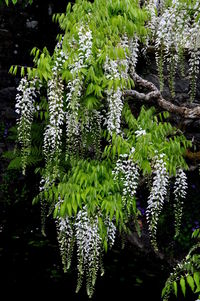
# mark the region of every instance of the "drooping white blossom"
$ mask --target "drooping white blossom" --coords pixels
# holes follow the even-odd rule
[[[131,213],[132,203],[134,197],[135,197],[138,184],[139,174],[139,170],[137,166],[133,161],[127,154],[123,154],[125,155],[121,155],[116,163],[116,167],[113,171],[114,179],[117,180],[117,179],[121,181],[123,186],[122,195],[123,204],[124,206],[127,210],[129,214]]]
[[[130,38],[129,40],[126,34],[121,38],[120,45],[124,51],[125,57],[125,58],[121,60],[119,60],[119,66],[122,66],[121,74],[121,78],[126,79],[128,79],[129,63],[130,58],[131,60],[132,53],[128,53],[130,50],[130,45],[132,46],[131,42],[130,44]]]
[[[107,128],[111,136],[113,132],[116,132],[116,134],[120,134],[121,130],[121,113],[123,108],[122,93],[121,87],[117,87],[115,90],[113,87],[111,89],[107,89],[106,92],[108,106],[107,121]],[[105,74],[107,79],[113,81],[118,79],[119,81],[120,77],[120,74],[118,68],[118,62],[107,58],[104,65]]]
[[[68,154],[72,148],[75,149],[77,148],[77,141],[80,136],[80,128],[79,117],[80,101],[83,91],[84,75],[80,73],[82,68],[86,68],[90,65],[90,61],[92,56],[92,32],[88,27],[80,26],[78,34],[78,53],[77,57],[73,63],[70,67],[70,71],[72,75],[72,80],[69,81],[67,85],[67,91],[66,100],[67,104],[66,121],[66,139],[67,145],[66,154]]]
[[[34,113],[36,109],[35,108],[35,100],[37,96],[37,90],[36,83],[39,81],[35,78],[29,80],[28,81],[26,77],[22,78],[17,89],[18,92],[16,96],[16,101],[15,110],[19,117],[17,120],[17,124],[18,140],[21,146],[21,156],[22,170],[24,175],[27,163],[28,156],[30,155],[31,147],[31,128],[33,120]]]
[[[60,79],[49,80],[48,87],[49,111],[50,118],[49,119],[49,124],[46,129],[44,143],[44,152],[46,156],[48,156],[52,157],[56,152],[60,150],[60,147],[62,135],[62,126],[64,121],[63,100],[63,92],[64,88],[63,84],[58,80]],[[48,153],[45,152],[48,151]]]
[[[153,167],[153,175],[154,173],[152,186],[150,194],[148,198],[148,204],[146,212],[146,216],[149,227],[149,229],[151,240],[152,245],[156,251],[158,250],[156,238],[157,229],[159,217],[164,204],[165,199],[167,195],[167,191],[168,187],[169,179],[166,167],[165,156],[164,154],[160,154],[155,156],[155,163]]]
[[[78,212],[76,216],[68,217],[69,216],[61,217],[59,215],[60,207],[63,202],[60,198],[55,207],[57,209],[58,215],[56,219],[57,237],[60,249],[61,256],[64,272],[65,272],[70,268],[73,252],[75,245],[77,250],[77,266],[78,276],[77,287],[76,291],[78,292],[82,285],[84,276],[86,280],[86,287],[88,296],[92,297],[97,276],[99,270],[103,273],[102,259],[103,247],[102,240],[99,229],[98,216],[93,217],[88,214],[86,206],[85,206]],[[116,233],[116,227],[113,220],[112,222],[107,216],[103,222],[106,228],[107,233],[107,237],[105,237],[110,248],[114,245]],[[103,217],[99,212],[99,216]]]
[[[77,293],[82,285],[83,276],[86,275],[86,287],[88,296],[91,297],[93,293],[97,275],[100,266],[101,244],[101,238],[99,234],[98,223],[98,217],[93,218],[88,216],[87,209],[85,206],[83,209],[79,211],[76,218],[75,227],[75,233],[77,248],[77,252],[78,266],[77,264],[78,272],[78,276]]]
[[[122,100],[124,85],[119,83],[126,82],[129,77],[129,73],[128,75],[130,64],[134,70],[135,69],[138,57],[138,52],[139,48],[138,39],[136,36],[133,38],[128,38],[126,34],[124,34],[120,41],[119,46],[123,49],[125,57],[122,59],[113,60],[106,56],[106,60],[104,64],[104,71],[106,78],[116,84],[116,88],[114,84],[105,91],[107,100],[108,107],[107,118],[105,122],[108,130],[111,135],[115,132],[117,134],[121,134],[121,115],[123,107],[123,100]]]
[[[116,166],[113,172],[115,180],[119,175],[121,181],[123,182],[123,194],[125,197],[128,196],[133,197],[135,196],[138,182],[139,173],[137,165],[134,163],[132,159],[131,160],[127,154],[123,154],[125,155],[120,155],[120,156],[117,162],[116,161]]]
[[[182,169],[178,169],[176,174],[174,188],[174,199],[175,221],[175,235],[178,236],[180,231],[181,222],[183,211],[183,201],[186,197],[188,185],[187,182],[187,177],[185,173]]]
[[[138,59],[139,48],[139,44],[137,36],[133,37],[135,38],[130,38],[129,41],[129,47],[130,55],[128,59],[129,62],[134,70],[135,70]]]
[[[164,81],[163,74],[164,63],[166,62],[169,73],[169,85],[172,95],[175,96],[174,78],[178,66],[182,74],[184,73],[184,68],[183,64],[184,60],[184,54],[189,52],[190,57],[189,60],[189,75],[191,88],[190,91],[190,98],[193,102],[196,92],[196,81],[199,73],[200,51],[200,19],[197,17],[200,11],[200,1],[196,1],[195,8],[193,3],[174,1],[172,3],[169,7],[163,10],[156,7],[156,1],[149,0],[149,7],[151,15],[151,20],[149,27],[154,33],[153,43],[155,40],[156,56],[156,60],[160,77],[160,87],[163,88]],[[194,13],[188,13],[189,8]],[[150,8],[152,3],[152,9]]]
[[[190,95],[190,99],[192,102],[195,98],[196,92],[197,79],[199,74],[200,66],[200,19],[197,17],[200,12],[200,7],[197,7],[194,15],[194,19],[198,21],[193,23],[193,26],[189,29],[189,33],[188,35],[189,37],[187,41],[186,46],[188,49],[190,55],[189,62],[189,73],[191,85]]]
[[[71,262],[74,244],[74,233],[73,226],[72,222],[69,217],[66,216],[65,218],[59,217],[57,217],[56,222],[57,233],[57,237],[59,245],[60,251],[63,267],[64,272],[67,272],[71,265]]]
[[[117,229],[114,223],[114,221],[112,221],[108,218],[106,218],[104,222],[107,229],[107,237],[108,243],[110,248],[112,248],[115,242],[116,233]]]
[[[56,52],[57,57],[56,58],[54,67],[52,68],[53,74],[52,79],[49,80],[48,83],[47,95],[49,108],[49,122],[45,129],[44,136],[44,142],[43,149],[47,162],[51,161],[59,156],[61,150],[62,138],[63,127],[64,121],[64,85],[60,76],[60,72],[64,63],[67,58],[63,51],[59,49],[61,46],[59,42],[56,47]]]

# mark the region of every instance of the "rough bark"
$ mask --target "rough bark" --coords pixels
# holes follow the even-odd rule
[[[132,71],[131,76],[134,81],[135,85],[146,90],[150,91],[146,93],[142,93],[135,90],[128,90],[124,91],[124,97],[132,97],[137,100],[149,103],[154,103],[158,105],[161,108],[171,113],[177,114],[182,117],[184,118],[191,119],[195,119],[200,118],[200,107],[199,105],[193,106],[195,107],[190,108],[186,106],[178,106],[169,101],[168,101],[164,98],[163,97],[159,89],[151,82],[144,79],[136,73]]]

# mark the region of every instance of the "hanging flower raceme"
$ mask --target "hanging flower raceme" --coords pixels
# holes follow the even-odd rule
[[[134,70],[135,70],[138,59],[139,45],[137,36],[133,37],[135,38],[130,38],[129,41],[129,49],[130,53],[129,60],[128,58],[130,64]]]
[[[160,154],[155,156],[155,163],[153,167],[154,171],[153,174],[154,174],[152,186],[149,198],[148,199],[148,204],[146,212],[147,221],[149,226],[149,229],[151,240],[152,245],[156,251],[158,250],[156,238],[157,229],[159,217],[167,194],[169,179],[166,167],[165,156],[164,154]]]
[[[199,68],[200,62],[200,18],[199,20],[198,16],[200,13],[200,7],[198,6],[194,15],[194,20],[198,20],[195,22],[193,22],[193,26],[189,29],[188,40],[187,38],[186,49],[187,47],[190,55],[189,64],[189,73],[191,85],[190,96],[190,101],[192,101],[195,99],[196,91],[197,79],[199,74],[200,66]],[[199,4],[200,6],[200,1]]]
[[[158,28],[156,34],[156,40],[155,44],[156,48],[156,59],[160,77],[162,80],[163,72],[163,64],[165,60],[167,62],[167,66],[169,73],[169,85],[173,97],[175,95],[174,88],[174,80],[176,68],[179,61],[179,58],[182,59],[182,49],[184,48],[189,28],[190,17],[185,8],[183,3],[181,10],[178,2],[176,2],[168,9],[166,9],[159,19],[159,23]],[[161,81],[161,89],[163,85]]]
[[[131,58],[132,52],[129,55],[128,51],[130,50],[130,45],[133,46],[131,42],[134,40],[132,39],[128,39],[127,35],[125,34],[122,38],[120,42],[120,46],[121,46],[124,52],[125,56],[125,58],[121,60],[120,59],[118,63],[121,68],[122,66],[120,73],[121,78],[128,80],[129,63]],[[133,59],[135,58],[133,53]]]
[[[57,233],[57,237],[59,245],[60,251],[63,267],[64,272],[67,272],[71,265],[71,261],[73,252],[74,244],[74,233],[73,224],[69,217],[66,216],[65,218],[59,217],[57,217],[56,222]]]
[[[64,86],[61,78],[59,74],[66,59],[66,57],[62,50],[60,50],[60,42],[56,48],[56,56],[55,64],[52,70],[53,74],[52,79],[48,81],[48,88],[47,93],[49,108],[49,123],[45,129],[44,138],[44,144],[43,149],[47,162],[48,163],[52,161],[53,159],[57,160],[61,150],[62,129],[64,121],[64,110],[63,112],[64,104]]]
[[[21,79],[21,80],[17,89],[18,92],[16,96],[16,101],[15,110],[18,115],[19,113],[19,118],[17,119],[17,123],[18,141],[21,146],[21,161],[23,174],[25,174],[25,168],[26,170],[28,156],[30,155],[31,149],[31,128],[33,120],[35,109],[35,100],[37,96],[37,93],[40,87],[39,81],[35,78],[29,80],[25,77]]]
[[[128,211],[128,213],[131,213],[131,208],[132,200],[135,196],[138,184],[139,175],[139,171],[137,166],[133,161],[127,154],[125,154],[120,156],[113,171],[114,179],[119,180],[122,182],[123,187],[123,191],[122,191],[124,206]]]
[[[174,204],[175,214],[175,236],[178,236],[180,231],[181,222],[183,211],[183,199],[187,198],[186,197],[188,184],[187,186],[187,177],[185,173],[182,169],[179,169],[177,172],[175,180],[174,189],[174,194],[175,200]]]
[[[120,131],[121,125],[121,113],[123,108],[122,95],[121,87],[117,87],[116,89],[112,88],[111,89],[107,89],[106,92],[108,107],[107,122],[106,120],[107,126],[107,128],[111,136],[113,132],[116,132],[116,134],[120,134],[121,130]],[[120,74],[118,68],[118,62],[110,59],[107,56],[107,58],[104,65],[105,74],[107,79],[110,80],[115,81],[120,79]]]
[[[77,264],[78,276],[77,287],[76,291],[78,292],[81,288],[84,277],[86,278],[86,287],[88,296],[92,297],[97,276],[99,270],[101,271],[101,275],[103,275],[102,257],[103,249],[102,239],[100,236],[98,217],[93,217],[89,216],[85,205],[78,213],[77,215],[71,217],[67,216],[63,217],[57,216],[56,219],[57,236],[64,272],[66,272],[70,268],[73,252],[75,245],[77,249]],[[107,216],[103,221],[107,235],[106,234],[105,240],[111,249],[114,245],[116,233],[116,227],[113,220],[112,222]],[[60,211],[60,207],[64,201],[59,200],[55,206],[58,212]],[[102,219],[102,214],[100,214],[100,215]]]
[[[110,248],[112,248],[115,242],[116,232],[117,229],[114,223],[114,221],[112,221],[108,218],[106,218],[104,222],[105,225],[107,229],[107,237],[108,243]]]
[[[151,18],[148,23],[148,26],[151,30],[153,34],[156,30],[158,23],[158,13],[156,13],[160,10],[161,6],[160,8],[161,1],[162,2],[164,1],[152,0],[148,0],[150,1],[145,1],[146,3],[146,7],[150,14]]]
[[[44,153],[46,157],[52,159],[56,153],[57,154],[60,151],[62,134],[62,128],[64,121],[63,100],[63,96],[64,86],[58,77],[54,79],[50,80],[48,83],[48,89],[49,111],[49,124],[46,128],[44,136]]]
[[[155,41],[156,55],[156,59],[160,80],[160,88],[163,89],[164,81],[163,73],[164,63],[166,62],[169,75],[169,85],[172,96],[175,96],[174,80],[177,67],[180,67],[181,74],[184,75],[184,55],[189,52],[190,57],[189,60],[189,75],[191,88],[190,91],[190,100],[193,101],[196,93],[196,82],[199,72],[200,50],[200,21],[198,17],[200,10],[200,1],[197,0],[193,3],[178,1],[173,1],[170,5],[166,3],[158,6],[158,1],[150,0],[148,6],[151,16],[151,20],[149,24],[149,27],[154,34],[153,39],[153,44]],[[162,9],[165,5],[167,9]]]
[[[70,67],[70,71],[72,75],[72,80],[68,81],[67,88],[68,91],[66,97],[67,104],[66,121],[66,151],[67,155],[72,153],[73,150],[77,150],[79,142],[80,134],[79,112],[80,106],[80,101],[83,91],[84,75],[80,72],[82,68],[87,68],[90,64],[90,60],[92,56],[92,34],[91,30],[87,27],[80,26],[78,34],[78,53],[77,57],[74,62]]]
[[[78,270],[78,274],[77,293],[82,285],[83,278],[86,274],[86,287],[88,296],[91,297],[93,293],[97,275],[97,273],[100,267],[101,248],[102,246],[101,238],[99,234],[98,221],[97,217],[93,218],[88,216],[86,206],[77,214],[75,225],[75,233],[77,246]]]
[[[123,92],[123,84],[119,84],[122,82],[126,82],[129,77],[128,73],[130,63],[134,70],[137,62],[139,46],[137,36],[133,38],[128,39],[127,35],[125,33],[120,41],[119,46],[123,49],[125,57],[122,59],[113,60],[106,56],[106,60],[104,64],[104,71],[105,75],[108,80],[113,82],[112,87],[106,90],[106,94],[108,106],[108,110],[106,122],[107,128],[111,136],[115,131],[116,135],[121,133],[121,115],[123,107],[123,102],[122,98]]]

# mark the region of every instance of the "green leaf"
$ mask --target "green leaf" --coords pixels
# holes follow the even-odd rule
[[[197,288],[195,292],[200,292],[200,273],[199,272],[195,272],[193,276],[195,284],[196,284]]]
[[[25,71],[24,67],[21,67],[21,77],[24,77],[25,73]]]
[[[186,279],[187,279],[187,282],[193,292],[194,292],[195,286],[193,277],[190,275],[188,275]]]
[[[13,159],[9,164],[7,168],[9,169],[7,170],[14,169],[21,169],[21,158],[19,157],[17,157]]]
[[[72,216],[72,207],[70,202],[69,201],[66,205],[69,217],[70,216]]]
[[[185,296],[186,291],[186,287],[185,280],[183,277],[181,277],[180,282],[181,289],[184,296]]]
[[[85,99],[85,105],[88,110],[94,109],[98,104],[99,102],[97,98],[91,95],[89,97],[88,95]]]
[[[177,282],[175,281],[174,280],[173,285],[174,293],[177,298]]]
[[[14,66],[12,65],[9,70],[9,73],[12,74],[13,74],[13,72]]]
[[[75,194],[73,191],[72,196],[72,208],[75,214],[77,213],[77,208],[78,208],[76,200]]]
[[[192,238],[199,238],[200,236],[200,229],[195,229],[192,234]]]
[[[18,74],[17,73],[17,71],[18,67],[16,66],[15,65],[13,72],[14,75]]]
[[[95,89],[95,87],[93,83],[90,83],[87,88],[86,90],[86,94],[85,95],[87,96],[93,93]]]
[[[167,286],[165,286],[162,290],[161,297],[163,298],[165,295],[167,290]]]

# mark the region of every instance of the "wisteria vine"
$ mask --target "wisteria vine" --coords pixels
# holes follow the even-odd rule
[[[77,1],[74,11],[68,6],[66,16],[58,15],[61,28],[65,30],[65,34],[56,45],[52,57],[46,51],[35,58],[36,68],[20,81],[16,102],[16,111],[19,115],[18,122],[18,141],[21,147],[22,170],[24,174],[27,164],[27,160],[31,150],[31,128],[38,103],[37,98],[41,98],[45,105],[45,116],[42,120],[44,166],[40,169],[41,175],[39,199],[42,207],[42,216],[46,216],[46,208],[50,206],[49,213],[54,212],[58,240],[64,272],[68,271],[76,253],[78,278],[76,291],[79,291],[85,279],[88,297],[92,297],[98,272],[103,273],[102,259],[103,251],[114,246],[117,232],[128,228],[131,219],[137,218],[136,199],[141,177],[153,176],[147,205],[146,216],[152,245],[155,251],[159,251],[156,237],[159,218],[168,192],[170,170],[167,156],[169,149],[167,143],[178,149],[178,154],[171,154],[182,158],[183,153],[180,149],[181,139],[167,141],[169,136],[174,136],[174,132],[169,125],[160,126],[158,119],[154,120],[151,113],[147,113],[152,119],[137,118],[127,112],[128,101],[124,100],[124,90],[128,88],[132,89],[134,84],[129,75],[130,71],[135,72],[139,55],[140,43],[147,39],[149,44],[154,39],[156,50],[156,58],[161,78],[165,61],[168,65],[171,91],[174,96],[174,85],[173,80],[176,68],[181,60],[186,47],[190,54],[191,99],[195,98],[195,82],[199,69],[199,21],[195,22],[199,10],[190,16],[173,0],[172,10],[165,8],[165,1],[147,1],[152,20],[147,24],[154,33],[150,38],[144,26],[148,14],[138,5],[132,10],[132,1],[128,1],[126,6],[122,0],[118,1],[120,9],[116,8],[113,1],[101,1],[92,3]],[[182,213],[182,200],[186,197],[187,181],[184,170],[186,163],[180,159],[180,166],[174,166],[176,173],[174,199],[176,235],[179,235]],[[47,67],[43,76],[42,67],[47,61]],[[158,134],[164,138],[157,143]],[[164,147],[158,151],[160,143]],[[145,117],[144,110],[141,116]],[[114,16],[110,16],[111,10]]]

